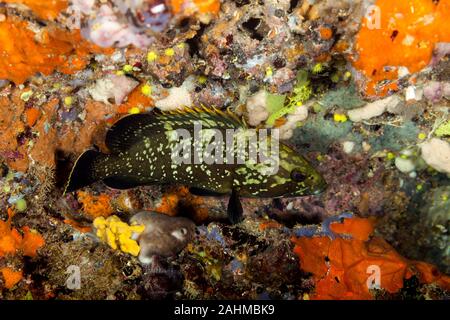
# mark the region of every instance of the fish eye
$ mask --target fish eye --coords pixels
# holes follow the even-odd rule
[[[177,229],[172,232],[171,235],[175,238],[180,241],[184,241],[186,240],[186,236],[188,233],[188,229],[186,228],[179,228],[181,229]]]
[[[307,178],[303,173],[298,170],[294,169],[293,171],[292,169],[290,176],[293,181],[298,182],[302,182]]]

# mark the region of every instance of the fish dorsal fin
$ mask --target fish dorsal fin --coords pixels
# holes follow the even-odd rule
[[[133,144],[141,140],[143,136],[151,136],[169,130],[174,130],[182,128],[186,129],[193,125],[194,121],[199,121],[203,128],[234,129],[242,128],[247,126],[241,120],[228,109],[224,111],[218,109],[202,106],[200,107],[188,108],[172,111],[160,111],[156,109],[149,113],[135,114],[126,116],[116,122],[107,132],[105,143],[109,150],[114,153],[123,151]]]
[[[231,128],[235,129],[245,127],[247,126],[243,121],[228,108],[224,111],[214,107],[207,107],[202,105],[198,107],[189,108],[187,107],[180,109],[169,111],[159,111],[160,117],[170,122],[174,122],[175,128],[178,127],[177,122],[181,121],[182,122],[190,121],[191,123],[195,121],[201,121],[203,127],[210,128]]]
[[[155,117],[150,113],[148,114],[136,114],[128,115],[122,118],[115,123],[108,131],[106,135],[105,143],[107,147],[111,152],[116,153],[127,149],[127,147],[138,141],[142,135],[142,129],[148,127],[149,123],[153,124],[155,121]]]

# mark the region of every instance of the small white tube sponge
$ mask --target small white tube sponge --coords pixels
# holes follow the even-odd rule
[[[440,139],[436,138],[433,138],[428,141],[422,144],[421,147],[422,157],[426,163],[437,171],[450,174],[450,144]]]
[[[123,75],[121,76],[111,74],[101,79],[98,79],[94,85],[88,89],[88,91],[94,100],[108,104],[113,100],[115,104],[121,104],[131,91],[138,86],[139,82],[129,77]]]
[[[348,111],[348,115],[351,121],[358,122],[382,115],[386,110],[393,109],[400,102],[400,98],[395,95],[370,103],[369,103],[362,107]]]
[[[286,119],[288,121],[278,128],[279,130],[279,136],[281,140],[286,140],[291,138],[295,129],[296,128],[298,123],[307,119],[308,115],[308,107],[307,105],[303,105],[297,107],[294,112],[289,114]]]
[[[252,96],[248,98],[246,106],[247,111],[248,115],[248,123],[252,126],[257,126],[268,118],[269,114],[267,110],[267,93],[265,90],[261,90]]]
[[[188,77],[183,83],[180,87],[173,87],[168,90],[168,94],[166,97],[155,102],[156,107],[163,111],[169,111],[179,109],[185,107],[191,107],[193,103],[192,99],[191,94],[195,86],[193,77]]]

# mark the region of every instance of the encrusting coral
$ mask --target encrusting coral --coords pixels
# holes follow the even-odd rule
[[[50,27],[44,27],[36,31],[34,26],[27,22],[15,16],[7,16],[5,20],[0,22],[0,54],[2,57],[0,64],[0,79],[8,79],[19,85],[38,72],[48,76],[56,70],[68,74],[72,74],[84,68],[89,61],[91,52],[102,52],[97,47],[82,39],[79,30],[67,31]],[[14,41],[11,41],[10,37],[14,37]]]
[[[0,269],[0,273],[1,273],[4,279],[4,287],[8,289],[9,289],[13,288],[16,284],[22,280],[23,276],[22,272],[20,271],[15,271],[9,267],[5,267]]]
[[[1,0],[5,3],[18,4],[22,4],[28,7],[38,16],[43,19],[50,20],[56,18],[60,12],[66,9],[68,5],[68,0],[41,0],[37,1],[33,0]]]
[[[398,80],[403,77],[402,70],[409,76],[423,69],[430,63],[435,46],[439,43],[450,42],[450,35],[447,31],[447,24],[450,17],[450,2],[444,1],[398,0],[400,1],[378,0],[372,10],[364,20],[356,39],[356,52],[353,63],[356,69],[362,73],[367,80],[360,83],[368,96],[385,96],[391,91],[396,91],[399,87]]]
[[[15,254],[20,251],[26,256],[33,257],[37,255],[37,250],[42,247],[45,243],[44,238],[35,231],[26,226],[22,228],[23,235],[15,228],[11,226],[11,220],[15,213],[10,209],[8,209],[8,213],[9,219],[5,222],[0,220],[0,257],[3,257],[9,254]]]
[[[170,189],[165,193],[163,195],[159,204],[156,206],[155,211],[171,216],[179,215],[183,211],[192,212],[192,219],[197,222],[201,222],[205,221],[208,217],[208,209],[203,198],[198,196],[192,195],[186,187],[175,187]]]
[[[20,253],[22,255],[29,257],[36,257],[38,250],[45,245],[45,239],[36,231],[26,226],[22,227],[22,232],[11,226],[11,223],[14,213],[12,209],[8,209],[8,221],[0,221],[0,260],[6,261],[6,259]],[[21,270],[16,271],[9,267],[2,267],[0,271],[4,279],[4,287],[10,289],[16,285],[23,278],[23,274]]]
[[[380,278],[380,288],[392,293],[398,292],[403,286],[404,280],[416,274],[423,283],[438,283],[445,288],[450,288],[450,278],[441,274],[430,265],[421,262],[409,261],[401,256],[382,238],[372,236],[375,221],[369,219],[355,218],[345,218],[342,223],[335,222],[330,225],[331,231],[337,235],[335,239],[325,236],[291,238],[295,245],[294,252],[299,256],[301,269],[312,273],[316,283],[315,292],[312,298],[317,299],[370,299],[374,297],[370,290],[369,276],[376,268]]]
[[[111,198],[105,194],[101,194],[97,196],[89,194],[86,192],[80,191],[77,193],[79,202],[82,204],[82,209],[86,215],[94,219],[101,217],[105,217],[105,218],[109,216],[113,213],[113,209],[111,205]]]

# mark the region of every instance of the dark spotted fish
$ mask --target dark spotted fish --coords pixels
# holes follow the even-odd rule
[[[286,145],[273,139],[270,132],[263,135],[261,130],[257,131],[255,140],[251,140],[255,135],[255,130],[246,127],[244,123],[232,113],[204,107],[166,113],[156,112],[126,116],[113,125],[107,134],[105,143],[111,153],[105,154],[91,150],[85,152],[78,159],[70,175],[65,192],[73,191],[101,180],[109,187],[119,189],[126,189],[142,185],[160,184],[171,185],[175,184],[188,186],[193,194],[214,196],[231,195],[228,207],[229,220],[234,224],[242,219],[242,208],[239,197],[290,197],[317,194],[324,190],[326,183],[319,173],[302,156]],[[215,161],[195,156],[201,155],[206,149]],[[249,157],[258,149],[263,156],[255,158]],[[248,145],[243,147],[242,141],[247,141]]]

